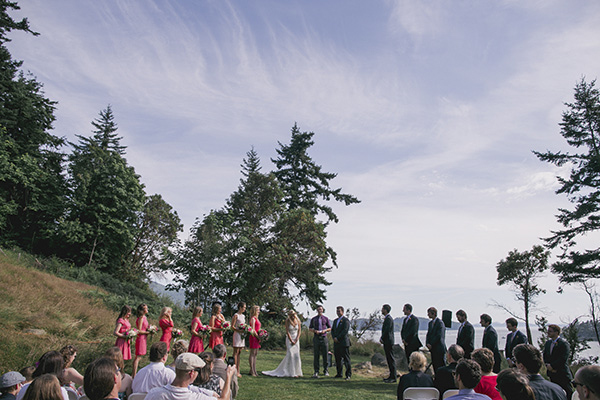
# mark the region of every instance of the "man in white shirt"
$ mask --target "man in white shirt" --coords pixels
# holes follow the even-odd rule
[[[150,360],[150,364],[139,370],[135,376],[132,383],[132,393],[148,393],[152,388],[165,386],[171,383],[175,378],[175,372],[165,366],[165,363],[168,357],[167,343],[159,341],[152,344],[149,356]]]
[[[205,366],[205,362],[196,355],[192,353],[182,353],[175,361],[176,377],[174,381],[164,387],[158,387],[151,390],[146,396],[145,400],[215,400],[216,398],[205,394],[190,390],[189,386],[194,382],[198,375],[198,371]],[[229,366],[227,369],[227,373],[224,387],[221,396],[217,398],[220,400],[230,400],[230,394],[231,380],[236,371],[235,367]]]

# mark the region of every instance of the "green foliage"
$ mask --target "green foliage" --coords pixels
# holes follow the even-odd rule
[[[0,45],[11,40],[5,35],[9,32],[13,30],[19,30],[31,33],[35,36],[40,34],[31,30],[27,18],[24,18],[20,21],[16,21],[8,15],[8,10],[20,10],[20,8],[16,2],[5,0],[0,0]]]
[[[559,274],[562,282],[577,282],[589,278],[600,278],[600,248],[581,250],[577,247],[579,237],[600,230],[600,93],[595,86],[595,80],[588,83],[583,79],[575,86],[574,103],[566,103],[567,110],[563,112],[560,132],[567,142],[573,148],[572,152],[534,152],[539,159],[558,166],[571,166],[569,178],[556,177],[561,185],[556,194],[565,194],[573,205],[573,209],[560,209],[556,219],[565,229],[552,231],[552,236],[544,240],[550,248],[560,248],[562,252],[552,267],[553,271]]]
[[[381,326],[383,320],[383,316],[378,308],[366,316],[362,316],[358,308],[354,306],[354,308],[346,310],[346,316],[350,322],[350,329],[357,342],[360,342],[364,335],[369,331]]]
[[[530,342],[532,337],[529,322],[530,309],[536,305],[536,297],[545,292],[538,284],[537,280],[548,268],[548,259],[550,255],[550,251],[544,251],[543,246],[535,245],[531,251],[526,251],[521,253],[516,250],[510,251],[506,259],[500,261],[497,265],[497,284],[501,286],[507,284],[511,286],[515,293],[515,298],[523,304],[524,318],[526,324],[527,336]]]
[[[588,344],[588,340],[580,338],[579,331],[579,324],[578,317],[568,324],[568,326],[562,329],[561,336],[568,342],[570,347],[570,351],[568,360],[568,365],[570,365],[580,358],[578,356],[581,352],[591,348]]]
[[[543,316],[540,317],[536,315],[535,320],[535,322],[538,328],[539,333],[540,331],[540,336],[537,343],[540,350],[541,351],[543,352],[544,346],[547,340],[549,339],[548,334],[547,326],[548,324],[548,320]]]
[[[214,299],[222,300],[226,314],[241,300],[249,304],[267,305],[267,310],[278,311],[292,307],[294,300],[301,298],[313,303],[321,301],[324,297],[323,285],[330,284],[322,277],[328,269],[324,265],[328,257],[325,236],[324,225],[315,221],[313,216],[303,209],[287,211],[281,206],[282,194],[274,175],[260,173],[260,161],[252,148],[242,166],[242,176],[238,189],[232,194],[223,208],[210,213],[201,221],[197,221],[192,228],[190,238],[178,252],[173,267],[177,275],[173,287],[185,289],[188,301],[207,307]],[[291,293],[290,286],[298,291],[297,296]]]
[[[125,279],[139,279],[138,271],[127,268],[126,260],[134,247],[135,231],[134,227],[143,209],[145,193],[134,168],[128,165],[123,155],[124,147],[120,145],[120,139],[115,132],[117,128],[109,105],[92,124],[96,129],[93,136],[88,138],[78,135],[79,144],[72,144],[73,152],[69,157],[69,182],[71,193],[69,199],[69,210],[61,224],[61,229],[64,239],[62,254],[78,266],[95,265],[103,271],[108,271]]]

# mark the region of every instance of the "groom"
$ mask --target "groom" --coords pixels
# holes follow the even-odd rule
[[[334,320],[331,334],[334,341],[334,352],[336,363],[337,373],[335,378],[341,378],[342,376],[343,367],[345,364],[346,370],[345,380],[350,380],[352,374],[351,367],[349,347],[351,344],[348,335],[350,325],[350,321],[344,315],[344,309],[341,305],[335,308],[338,318]]]
[[[309,327],[309,331],[314,333],[313,343],[314,359],[314,372],[313,378],[319,378],[319,356],[322,355],[324,366],[324,376],[329,376],[328,369],[328,364],[327,360],[328,348],[327,332],[331,331],[331,324],[329,319],[323,315],[324,309],[321,305],[316,308],[318,315],[311,319]]]

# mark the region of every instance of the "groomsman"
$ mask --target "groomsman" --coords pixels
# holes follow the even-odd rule
[[[405,317],[402,326],[401,331],[401,335],[407,360],[409,363],[410,355],[411,353],[418,350],[422,345],[422,344],[418,336],[419,325],[419,321],[417,317],[412,314],[413,308],[411,304],[405,304],[403,310]]]
[[[482,343],[482,347],[487,348],[493,352],[494,356],[494,360],[493,373],[499,373],[501,366],[501,356],[499,352],[498,345],[498,337],[497,333],[495,329],[492,325],[492,318],[487,314],[482,314],[480,317],[480,323],[483,328],[484,326],[484,333]]]
[[[351,344],[348,336],[348,332],[350,327],[350,323],[347,317],[344,316],[344,309],[341,305],[336,308],[337,317],[333,322],[331,334],[334,342],[334,354],[336,362],[337,373],[335,378],[341,378],[342,376],[343,367],[345,366],[346,370],[345,379],[350,380],[352,374],[351,367],[350,353],[349,348]]]
[[[570,352],[570,347],[567,341],[560,336],[560,326],[552,324],[547,326],[548,339],[544,346],[543,357],[547,370],[547,374],[550,381],[559,385],[567,393],[567,399],[570,399],[572,395],[572,389],[571,384],[572,374],[568,364],[568,360]]]
[[[391,308],[390,304],[384,304],[381,311],[384,316],[384,321],[382,327],[382,335],[379,342],[382,343],[384,347],[384,351],[389,369],[389,376],[383,379],[384,382],[389,383],[396,382],[396,364],[392,350],[395,341],[394,336],[394,322],[393,318],[390,314]]]
[[[309,331],[314,333],[313,342],[314,363],[313,361],[314,371],[313,378],[319,378],[319,357],[322,355],[324,367],[324,376],[329,376],[328,369],[328,360],[327,356],[328,352],[328,345],[327,334],[331,329],[331,322],[324,314],[324,308],[320,305],[316,307],[317,315],[311,319],[309,326]]]
[[[464,351],[464,358],[470,358],[471,354],[474,349],[474,328],[472,324],[467,320],[467,315],[465,311],[461,309],[456,312],[457,321],[461,323],[459,327],[457,337],[456,344],[460,346]]]
[[[442,321],[437,316],[438,313],[436,307],[431,307],[427,310],[428,316],[431,320],[428,326],[428,330],[426,338],[426,347],[430,350],[434,373],[437,373],[438,368],[445,366],[445,357],[447,349],[445,343],[445,327]]]
[[[527,336],[518,330],[518,321],[514,318],[509,318],[504,322],[506,322],[506,326],[509,332],[506,339],[505,352],[505,357],[507,360],[509,367],[515,366],[513,356],[513,349],[518,345],[527,343]]]

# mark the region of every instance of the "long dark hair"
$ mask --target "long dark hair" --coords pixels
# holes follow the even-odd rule
[[[146,306],[147,306],[144,302],[137,307],[136,314],[136,316],[139,318],[143,316],[143,311]]]
[[[62,376],[64,367],[64,360],[62,355],[57,351],[50,351],[45,353],[41,356],[39,360],[35,371],[33,372],[32,377],[34,379],[44,374],[50,374],[54,375],[59,378]]]
[[[528,378],[522,373],[511,368],[509,368],[500,372],[497,377],[497,383],[496,383],[498,391],[508,400],[535,400],[535,396],[533,391],[529,384]]]
[[[63,400],[59,379],[53,374],[42,374],[31,382],[27,389],[23,398],[25,400]]]
[[[117,321],[122,318],[126,315],[132,311],[130,306],[126,305],[124,305],[121,309],[120,313],[117,319]]]

